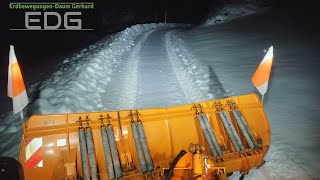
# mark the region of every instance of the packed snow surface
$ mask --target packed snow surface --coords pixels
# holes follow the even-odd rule
[[[268,91],[264,105],[271,125],[272,135],[272,141],[270,149],[266,157],[266,164],[257,170],[253,170],[246,176],[250,179],[316,179],[320,170],[319,162],[320,132],[318,93],[320,89],[319,78],[318,44],[319,40],[319,34],[295,29],[295,23],[288,23],[286,19],[266,11],[264,14],[248,16],[212,26],[199,26],[192,29],[169,24],[136,25],[86,48],[72,57],[65,59],[58,69],[51,77],[28,89],[31,102],[25,110],[25,115],[37,114],[81,112],[137,108],[164,107],[194,102],[204,100],[217,99],[228,96],[257,92],[251,83],[251,77],[269,47],[273,44],[275,58]],[[9,114],[0,120],[0,155],[17,157],[21,135],[20,121],[17,115],[13,116]],[[231,177],[237,179],[238,173]]]

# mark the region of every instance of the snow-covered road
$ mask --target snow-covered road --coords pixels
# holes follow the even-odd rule
[[[209,98],[214,94],[209,92],[208,85],[210,81],[219,81],[209,75],[209,69],[198,61],[191,58],[181,41],[177,40],[174,34],[176,30],[172,28],[168,29],[155,29],[147,31],[138,37],[133,48],[127,55],[123,56],[123,60],[113,75],[109,78],[113,79],[106,86],[106,92],[104,96],[104,107],[111,110],[124,109],[131,109],[148,108],[174,106],[204,100]],[[218,94],[217,86],[213,89]]]
[[[135,45],[127,55],[123,57],[125,59],[111,77],[112,80],[106,87],[104,107],[114,110],[120,109],[146,108],[171,106],[185,103],[185,98],[178,81],[166,49],[165,38],[166,33],[170,32],[170,29],[158,29],[154,30],[150,30],[140,35],[134,43]]]
[[[115,72],[111,77],[112,81],[107,85],[106,90],[107,90],[105,96],[106,101],[104,103],[105,107],[109,109],[125,109],[134,108],[136,103],[137,85],[138,71],[137,71],[140,58],[140,54],[142,47],[147,39],[151,33],[156,30],[149,30],[138,37],[134,44],[135,44],[131,51],[127,55],[123,57],[124,61],[119,65],[119,69],[115,71]]]
[[[138,72],[138,79],[137,83],[138,89],[136,104],[136,108],[164,107],[168,105],[172,106],[186,102],[185,101],[185,97],[175,73],[174,72],[171,62],[166,49],[165,38],[165,34],[168,33],[168,30],[160,30],[152,33],[144,45],[140,55],[141,58],[139,63]]]

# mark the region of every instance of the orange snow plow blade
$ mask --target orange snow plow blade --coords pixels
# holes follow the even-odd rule
[[[205,101],[194,104],[165,108],[134,110],[125,110],[109,112],[95,112],[48,115],[34,115],[26,122],[26,132],[22,141],[19,160],[24,165],[25,180],[34,179],[110,179],[114,178],[133,179],[214,179],[228,179],[227,174],[238,171],[244,174],[253,168],[261,166],[264,162],[263,158],[267,152],[271,141],[271,135],[269,123],[264,110],[256,94],[245,95],[210,101]]]

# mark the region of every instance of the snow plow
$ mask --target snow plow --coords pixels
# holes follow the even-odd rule
[[[247,174],[251,169],[259,167],[264,163],[263,159],[268,150],[271,139],[270,126],[265,112],[257,95],[249,94],[217,100],[206,101],[174,107],[136,110],[122,110],[118,111],[44,115],[33,115],[26,123],[24,136],[21,144],[19,161],[24,166],[24,175],[26,180],[37,179],[78,179],[91,180],[102,179],[167,179],[226,179],[234,172],[238,171],[242,174]]]

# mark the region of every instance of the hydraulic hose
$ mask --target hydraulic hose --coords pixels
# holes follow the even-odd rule
[[[245,149],[239,136],[235,129],[235,127],[233,125],[229,115],[227,112],[224,111],[222,112],[224,116],[227,121],[227,122],[229,125],[232,132],[239,147],[242,152],[244,149]]]
[[[185,150],[181,150],[180,152],[175,158],[169,168],[168,172],[165,176],[164,180],[168,180],[172,177],[174,169],[176,165],[181,158],[182,157],[187,153]]]
[[[238,115],[235,111],[234,109],[232,112],[232,113],[237,122],[238,125],[242,133],[248,144],[251,150],[252,149],[254,148],[254,145],[250,137],[249,136],[247,131],[244,125],[241,121],[239,116]]]
[[[154,168],[150,153],[150,150],[149,150],[145,134],[143,126],[141,122],[138,122],[137,125],[137,127],[139,135],[142,148],[145,158],[148,171],[153,171]]]
[[[218,152],[217,152],[211,139],[206,125],[205,124],[204,120],[201,116],[201,114],[200,116],[198,113],[197,118],[201,127],[202,131],[209,146],[211,152],[214,157],[216,157],[218,154]]]
[[[145,159],[144,159],[142,147],[140,141],[138,132],[136,123],[134,122],[132,122],[131,125],[135,145],[138,156],[139,161],[141,169],[142,172],[144,173],[148,170],[147,167]]]
[[[112,158],[109,144],[106,130],[104,126],[103,125],[100,129],[101,133],[103,148],[105,157],[105,161],[107,166],[108,175],[108,179],[114,179],[115,176],[114,173]]]
[[[237,143],[233,133],[232,132],[228,123],[227,124],[227,120],[226,120],[224,115],[223,112],[219,112],[219,116],[221,120],[228,135],[233,145],[236,150],[236,151],[240,151],[240,147],[239,147],[238,143]]]
[[[110,148],[113,162],[114,167],[115,177],[118,178],[122,176],[122,173],[120,163],[119,157],[115,140],[113,127],[111,126],[109,126],[105,129],[107,129],[107,133],[109,141]]]
[[[83,128],[79,128],[78,132],[79,138],[80,147],[81,159],[83,175],[83,179],[86,180],[90,180],[89,171],[89,166],[87,150],[86,144],[85,133]]]
[[[91,179],[94,180],[98,180],[97,175],[97,165],[95,157],[95,153],[93,141],[92,136],[92,131],[90,127],[87,127],[86,130],[85,135],[86,133],[86,139],[88,151],[90,165],[91,175]]]
[[[199,116],[203,117],[202,118],[206,126],[210,137],[212,141],[216,151],[217,151],[218,155],[220,156],[222,155],[222,151],[220,147],[216,137],[214,133],[207,117],[206,114],[203,114]]]
[[[250,129],[247,124],[244,118],[239,110],[235,110],[235,111],[238,115],[240,118],[240,119],[242,122],[249,136],[253,143],[256,148],[258,147],[258,144]]]

